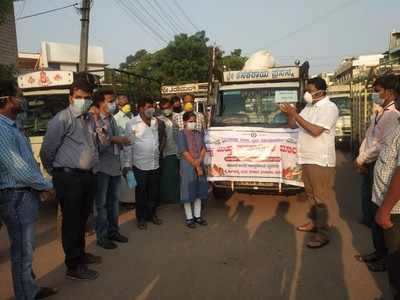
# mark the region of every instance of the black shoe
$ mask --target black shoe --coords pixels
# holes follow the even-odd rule
[[[190,220],[186,220],[186,226],[191,229],[195,229],[196,228],[196,224],[194,220],[195,219],[188,219]]]
[[[46,287],[40,287],[38,292],[35,297],[35,300],[38,299],[43,299],[49,297],[50,297],[57,294],[58,293],[58,289],[54,288]]]
[[[121,205],[124,209],[129,210],[134,210],[136,206],[135,203],[128,203],[122,202]]]
[[[163,223],[161,219],[160,219],[155,215],[151,217],[149,221],[156,225],[162,225]]]
[[[80,265],[75,269],[71,269],[67,271],[66,276],[68,279],[82,281],[88,281],[97,279],[99,275],[98,272],[90,269],[88,269],[86,265]]]
[[[194,221],[198,224],[202,226],[207,226],[208,224],[206,220],[201,217],[197,218],[195,218]]]
[[[108,250],[112,250],[117,248],[117,245],[115,243],[108,239],[100,239],[102,240],[97,240],[97,245],[98,245],[103,248]]]
[[[366,263],[368,268],[371,272],[385,272],[387,270],[386,266],[385,259],[381,259],[381,260]]]
[[[85,253],[85,254],[82,259],[82,264],[88,265],[89,264],[101,264],[102,262],[102,258],[101,256],[97,256],[90,253]]]
[[[138,221],[137,226],[139,230],[147,230],[147,225],[146,221]]]
[[[355,255],[356,260],[360,261],[361,262],[368,263],[375,262],[382,259],[384,257],[376,252],[374,252],[370,254],[360,255],[362,254]]]
[[[124,236],[119,233],[117,233],[109,237],[109,240],[112,241],[120,243],[126,243],[128,242],[128,238]]]

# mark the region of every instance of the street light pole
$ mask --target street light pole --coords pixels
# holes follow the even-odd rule
[[[89,32],[90,8],[91,10],[91,0],[82,0],[82,4],[81,13],[82,16],[81,21],[81,29],[80,50],[79,71],[80,72],[82,72],[87,71],[88,55]]]

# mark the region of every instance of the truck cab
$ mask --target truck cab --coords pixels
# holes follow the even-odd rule
[[[234,190],[259,190],[269,192],[289,192],[302,190],[301,170],[297,163],[296,152],[297,130],[288,129],[288,120],[278,107],[282,103],[289,103],[296,106],[300,110],[304,107],[303,96],[309,68],[308,61],[301,65],[287,66],[253,70],[224,72],[224,79],[219,87],[209,129],[206,143],[209,148],[209,180],[213,183],[215,197],[223,194],[227,189]],[[286,168],[281,168],[284,163],[282,153],[286,149],[292,150],[291,165]],[[247,153],[243,156],[232,155],[233,152]],[[271,174],[274,167],[280,169]],[[237,174],[233,176],[226,174],[230,172]],[[285,178],[285,172],[291,175]],[[250,170],[257,166],[258,170]],[[228,142],[228,135],[232,142]],[[217,169],[224,170],[218,173]],[[291,179],[292,175],[297,177]],[[247,166],[249,170],[244,170]],[[226,153],[230,154],[223,157]]]

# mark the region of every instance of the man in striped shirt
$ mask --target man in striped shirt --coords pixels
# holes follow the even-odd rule
[[[386,257],[386,266],[390,283],[394,291],[394,299],[400,299],[400,120],[391,137],[387,141],[379,156],[375,166],[374,175],[374,183],[372,200],[379,208],[375,217],[376,222],[384,231],[384,237],[388,253]],[[397,98],[395,104],[397,109],[400,110],[400,77],[397,88]]]
[[[11,81],[0,81],[0,217],[7,228],[11,244],[12,275],[15,295],[15,299],[41,299],[56,294],[57,290],[50,288],[40,288],[35,281],[32,269],[32,263],[35,241],[35,223],[38,217],[39,201],[40,197],[45,198],[51,194],[52,185],[49,181],[45,180],[33,155],[29,140],[17,126],[16,121],[18,113],[22,111],[22,102],[17,96],[17,89],[15,83]]]

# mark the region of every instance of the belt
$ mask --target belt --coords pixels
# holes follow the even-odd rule
[[[74,168],[60,167],[56,167],[52,169],[54,170],[52,171],[59,172],[71,173],[86,174],[93,174],[92,170],[87,170]]]
[[[37,192],[39,191],[29,187],[22,187],[20,188],[8,188],[0,189],[0,192]]]

